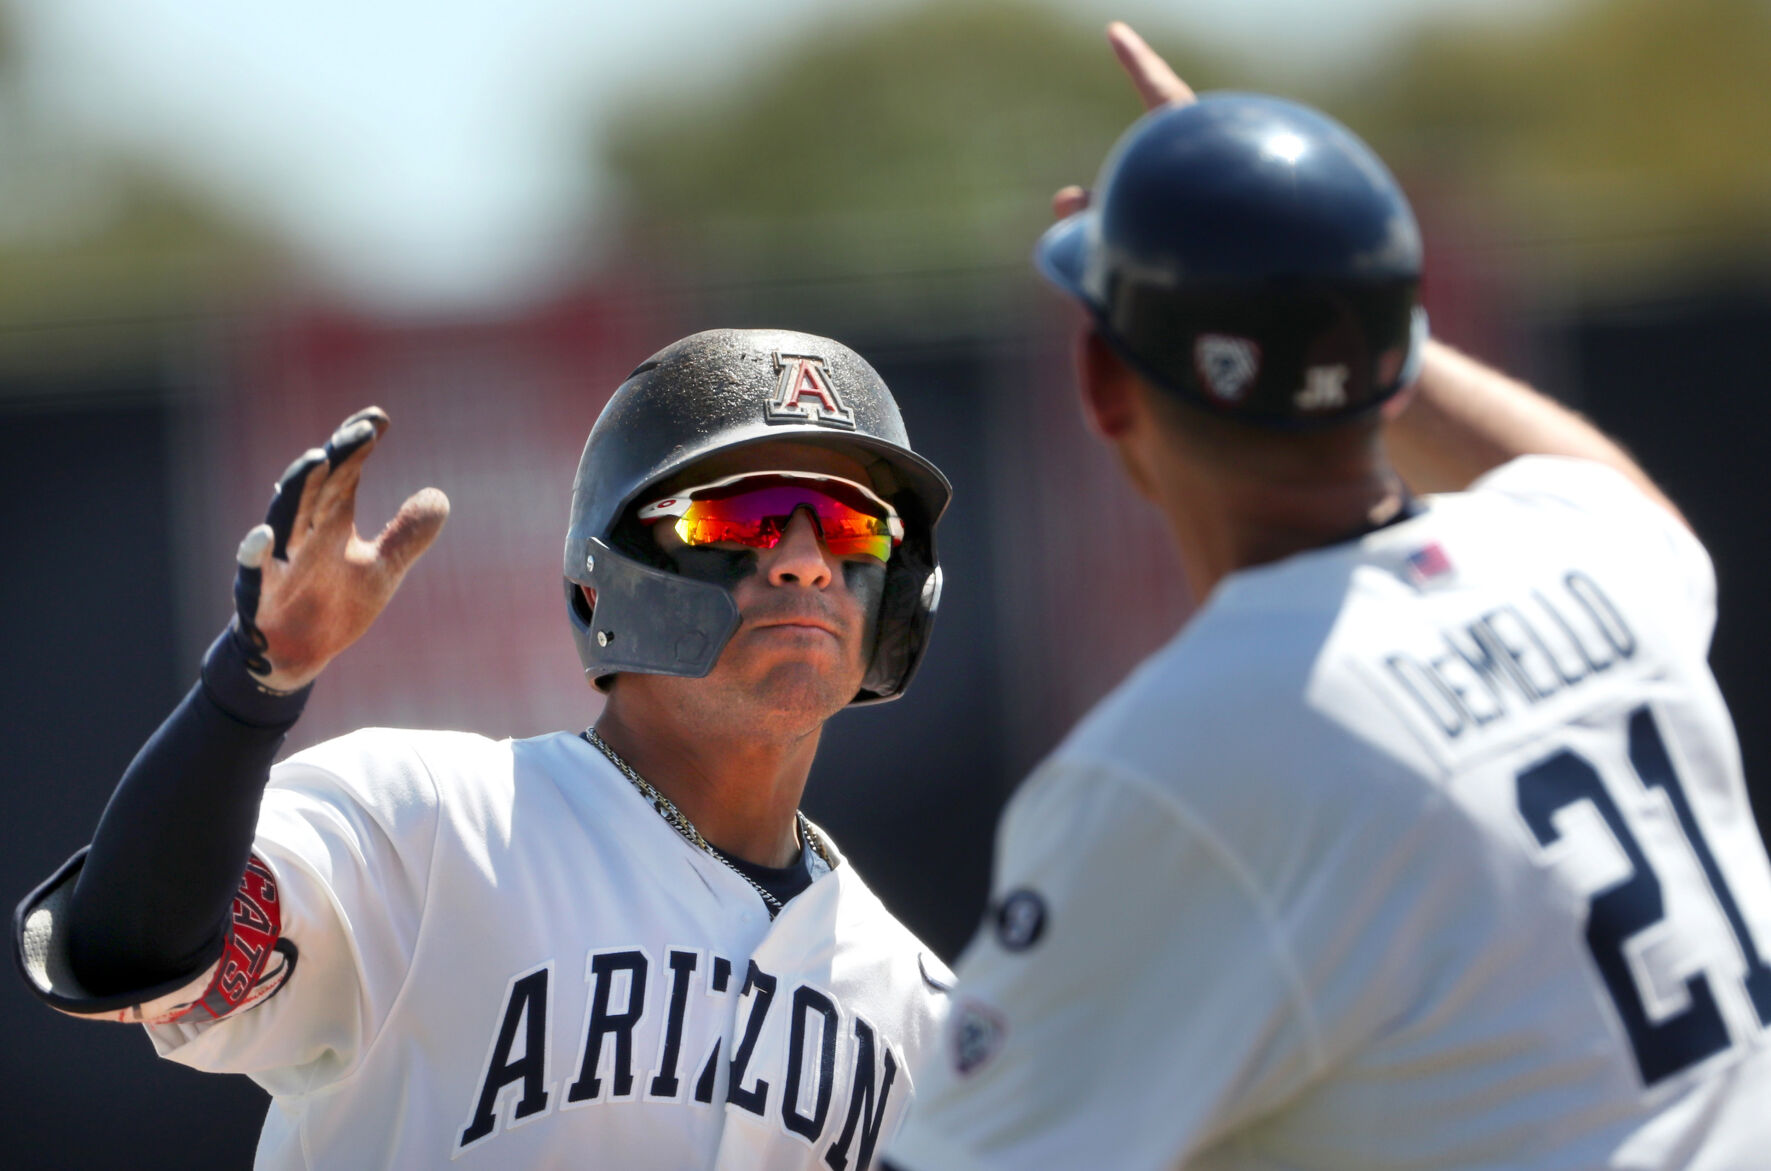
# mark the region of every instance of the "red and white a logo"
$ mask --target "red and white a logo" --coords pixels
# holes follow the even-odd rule
[[[812,422],[853,430],[856,425],[853,413],[842,401],[830,377],[825,359],[817,356],[776,353],[772,356],[779,375],[776,390],[766,407],[766,419],[772,423],[795,423]]]

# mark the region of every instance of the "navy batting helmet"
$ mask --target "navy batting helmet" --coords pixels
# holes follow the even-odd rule
[[[861,462],[875,491],[904,519],[904,538],[888,559],[872,658],[855,703],[884,701],[901,695],[925,650],[941,592],[934,531],[952,492],[939,469],[912,450],[897,405],[879,374],[851,349],[827,338],[778,330],[713,330],[683,338],[645,361],[617,388],[589,435],[576,476],[564,553],[565,592],[574,635],[586,675],[600,686],[621,671],[694,677],[707,675],[740,622],[737,606],[726,587],[674,573],[632,519],[646,492],[714,453],[784,439],[838,450]],[[595,611],[585,602],[580,584],[596,591]]]
[[[1422,261],[1421,237],[1406,197],[1381,160],[1347,128],[1313,109],[1269,96],[1224,93],[1152,111],[1126,131],[1103,166],[1090,207],[1050,228],[1036,247],[1036,263],[1046,277],[1084,303],[1113,351],[1146,379],[1196,404],[1267,426],[1300,427],[1339,421],[1370,410],[1413,381],[1427,325],[1418,298]]]

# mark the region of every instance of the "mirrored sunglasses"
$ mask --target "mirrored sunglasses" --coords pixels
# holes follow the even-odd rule
[[[690,546],[729,542],[766,550],[777,545],[796,511],[809,509],[831,554],[841,556],[864,554],[885,562],[903,538],[904,526],[896,510],[867,486],[839,477],[804,472],[768,471],[739,474],[694,487],[640,507],[637,516],[649,525],[674,517],[676,533]]]

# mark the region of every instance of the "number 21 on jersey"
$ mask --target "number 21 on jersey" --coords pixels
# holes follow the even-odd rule
[[[1718,981],[1740,980],[1760,1031],[1771,1024],[1771,966],[1755,942],[1736,895],[1697,820],[1652,711],[1642,705],[1622,718],[1628,769],[1607,778],[1588,757],[1566,748],[1525,768],[1516,777],[1517,809],[1539,845],[1549,850],[1565,840],[1556,815],[1585,802],[1603,821],[1628,864],[1628,875],[1591,895],[1584,939],[1627,1034],[1644,1083],[1651,1086],[1737,1044],[1717,997]],[[1664,872],[1673,859],[1659,857],[1660,870],[1643,849],[1644,839],[1667,844],[1668,835],[1652,835],[1641,811],[1658,791],[1677,819],[1677,828],[1738,951],[1740,968],[1714,962],[1715,948],[1676,948],[1680,957],[1701,949],[1711,960],[1683,980],[1683,1005],[1668,1009],[1677,996],[1662,994],[1660,1012],[1650,1010],[1646,933],[1678,941],[1706,929],[1687,903],[1682,923],[1666,896]]]

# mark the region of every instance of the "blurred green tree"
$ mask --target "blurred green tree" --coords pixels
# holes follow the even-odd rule
[[[160,361],[166,327],[194,313],[214,311],[231,291],[267,272],[276,251],[260,236],[227,220],[212,206],[190,196],[147,164],[76,137],[36,111],[18,74],[18,47],[0,11],[0,391],[29,385],[4,376]]]
[[[1557,266],[1587,277],[1664,272],[1668,266],[1764,265],[1771,257],[1771,76],[1771,3],[1761,0],[1589,0],[1525,25],[1441,26],[1428,30],[1384,67],[1326,99],[1404,172],[1501,201],[1522,242],[1544,250]]]
[[[869,25],[814,30],[730,83],[662,108],[651,104],[614,125],[607,157],[625,195],[632,238],[651,256],[674,254],[694,270],[751,280],[968,273],[982,280],[1024,272],[1029,241],[1048,219],[1046,198],[1057,185],[1091,178],[1108,146],[1139,111],[1094,26],[1025,0],[967,0],[896,12]],[[1439,22],[1373,65],[1337,80],[1266,76],[1217,52],[1156,39],[1196,88],[1268,89],[1319,103],[1369,137],[1411,185],[1494,205],[1503,230],[1565,268],[1594,273],[1739,259],[1744,249],[1771,252],[1771,102],[1771,4],[1763,0],[1588,0],[1524,22]]]
[[[993,276],[1006,269],[1024,273],[1029,240],[1049,219],[1049,195],[1063,183],[1091,181],[1106,148],[1140,111],[1136,97],[1112,65],[1099,25],[1072,20],[1039,5],[993,0],[969,0],[898,12],[873,24],[819,29],[757,65],[729,91],[699,93],[670,107],[650,106],[614,125],[607,155],[644,246],[692,256],[695,269],[788,279],[907,273]],[[1204,55],[1177,49],[1176,59],[1207,60]],[[1214,82],[1209,67],[1195,82]]]

